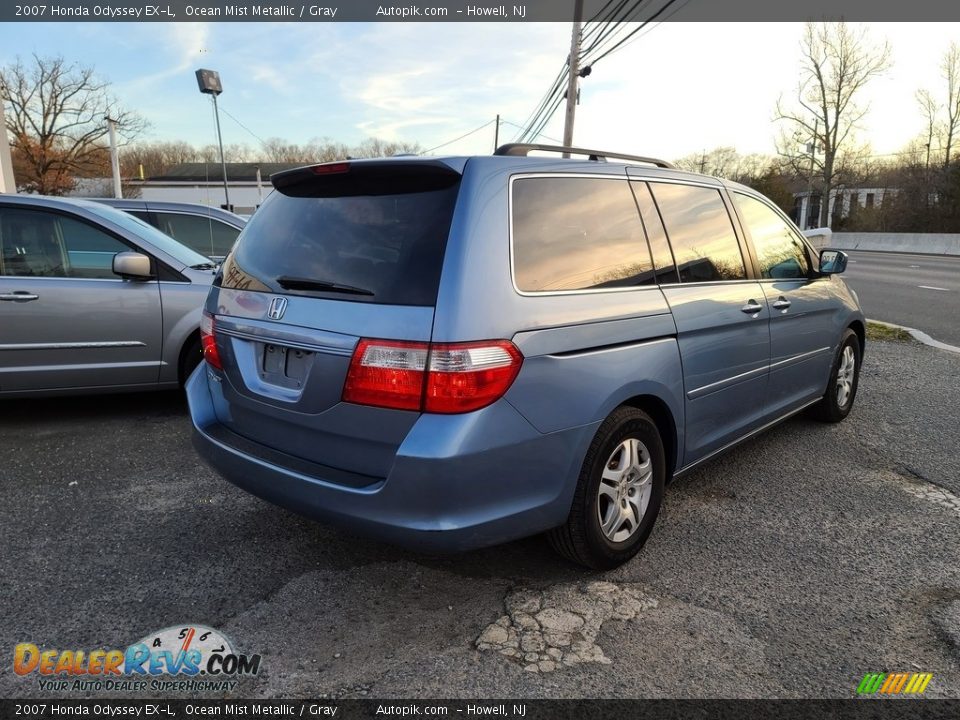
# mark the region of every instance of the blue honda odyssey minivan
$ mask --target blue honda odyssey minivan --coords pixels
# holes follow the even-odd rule
[[[507,144],[489,157],[397,158],[327,163],[272,175],[275,190],[247,225],[211,288],[201,325],[204,361],[187,384],[196,447],[207,462],[240,488],[300,513],[403,545],[441,551],[466,550],[544,532],[561,555],[595,569],[613,568],[634,556],[652,531],[668,480],[807,407],[828,423],[842,420],[854,405],[866,325],[856,297],[839,277],[847,258],[839,251],[815,252],[793,224],[767,198],[744,186],[674,169],[663,161],[569,148]]]

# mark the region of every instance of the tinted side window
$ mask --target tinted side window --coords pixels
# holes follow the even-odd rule
[[[661,284],[677,283],[679,280],[675,263],[658,211],[651,195],[647,183],[633,181],[632,184],[643,223],[647,236],[656,271],[657,281]]]
[[[751,237],[757,255],[762,278],[778,279],[805,278],[809,275],[809,262],[804,244],[783,218],[764,203],[752,197],[738,193],[734,193],[735,202]]]
[[[744,262],[730,218],[718,190],[702,187],[664,183],[652,183],[651,188],[661,213],[677,265],[681,282],[700,282],[744,279],[746,276]]]
[[[212,218],[173,212],[153,212],[157,228],[194,250],[208,256],[225,257],[233,246],[239,234],[240,230]]]
[[[0,274],[11,276],[97,278],[119,279],[112,271],[112,260],[115,253],[131,250],[128,246],[96,227],[69,217],[43,211],[2,208],[0,212]]]
[[[544,177],[517,179],[512,186],[513,244],[515,280],[519,290],[532,292],[627,287],[655,284],[655,278],[649,251],[631,191],[626,180],[594,178]]]

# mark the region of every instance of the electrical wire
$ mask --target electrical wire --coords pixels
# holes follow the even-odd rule
[[[562,144],[562,140],[542,133],[538,133],[537,137],[542,137],[555,143]],[[505,119],[501,119],[501,124],[509,125],[513,127],[522,130],[526,129],[523,126]]]
[[[624,38],[614,45],[598,56],[591,59],[591,64],[595,64],[599,61],[608,56],[629,42],[634,36],[654,21],[658,25],[671,17],[690,1],[688,0],[683,0],[681,5],[676,8],[662,20],[658,21],[656,19],[679,0],[668,0],[663,6],[631,32],[627,34]]]
[[[496,122],[496,119],[493,119],[464,134],[445,142],[421,152],[420,155],[425,155],[446,146],[465,138],[483,129]]]
[[[233,121],[263,145],[266,145],[266,142],[230,113],[221,104],[218,109]]]

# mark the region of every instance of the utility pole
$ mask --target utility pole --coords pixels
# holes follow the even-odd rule
[[[16,187],[13,173],[11,152],[10,151],[6,127],[4,109],[2,101],[0,101],[0,193],[16,193]]]
[[[494,152],[499,145],[499,134],[500,120],[500,116],[498,113],[496,116],[495,132],[494,141]]]
[[[116,137],[116,120],[108,116],[105,118],[108,125],[110,148],[110,152],[114,195],[115,198],[122,198],[122,192],[118,151]]]
[[[815,159],[818,137],[818,118],[815,118],[815,123],[813,135],[810,145],[810,165],[808,177],[808,182],[807,205],[803,220],[803,226],[801,229],[808,229],[810,224],[810,214],[812,209],[813,191],[813,178]],[[826,199],[822,201],[830,202]]]
[[[577,101],[577,89],[579,73],[579,67],[583,10],[583,0],[575,0],[570,54],[568,61],[568,83],[566,101],[566,109],[563,141],[564,147],[571,147],[573,143],[573,136],[575,113]],[[569,153],[564,153],[563,158],[569,158]]]

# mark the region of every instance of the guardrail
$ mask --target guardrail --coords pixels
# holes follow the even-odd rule
[[[829,229],[814,229],[804,233],[818,250],[827,247],[845,250],[854,250],[960,256],[960,234],[938,233],[870,233],[836,232],[830,233]]]

